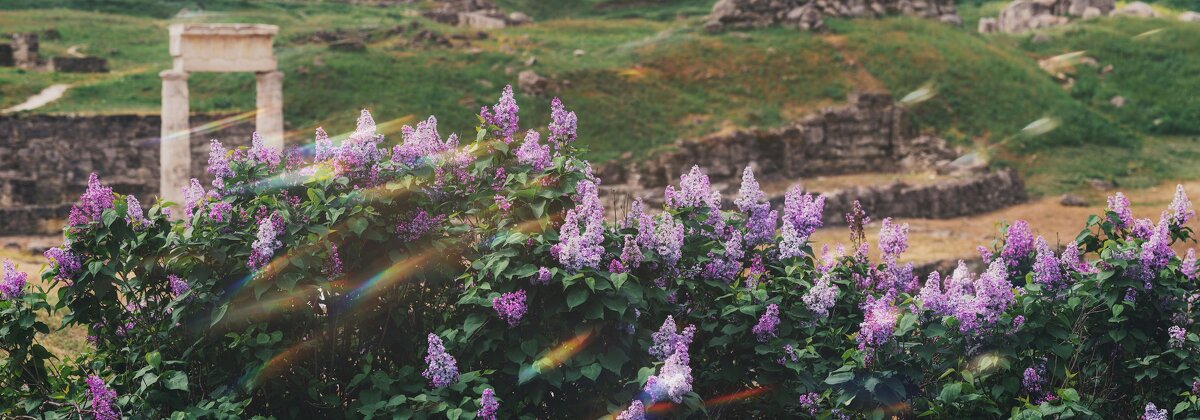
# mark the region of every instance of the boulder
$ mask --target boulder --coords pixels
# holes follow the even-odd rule
[[[530,23],[532,22],[532,18],[530,18],[527,14],[520,12],[513,12],[508,15],[507,20],[509,24],[515,26]]]
[[[1121,108],[1126,105],[1127,101],[1123,96],[1118,96],[1111,97],[1110,104],[1117,108]]]
[[[538,95],[545,93],[550,84],[550,80],[544,77],[531,70],[524,70],[518,73],[518,86],[522,92]]]
[[[978,32],[982,34],[993,33],[998,32],[998,24],[996,18],[981,18],[978,23]]]
[[[1031,30],[1047,28],[1067,23],[1067,18],[1053,14],[1054,6],[1054,0],[1015,0],[1002,10],[997,20],[998,31],[1009,33],[1019,33]]]
[[[1192,11],[1187,11],[1179,15],[1178,20],[1185,22],[1200,23],[1200,13]]]
[[[1056,6],[1056,14],[1060,15],[1075,16],[1085,16],[1088,8],[1094,8],[1098,10],[1101,15],[1106,15],[1115,9],[1115,0],[1059,0]]]
[[[503,17],[498,17],[491,13],[484,11],[473,11],[475,12],[458,13],[458,26],[484,30],[505,28],[507,24]]]
[[[1071,193],[1068,193],[1063,195],[1060,199],[1060,204],[1064,206],[1075,207],[1085,207],[1089,205],[1088,201],[1083,197],[1079,195]]]
[[[1123,7],[1112,12],[1112,16],[1121,16],[1147,18],[1156,18],[1161,16],[1148,4],[1143,2],[1137,1],[1126,5]]]
[[[1090,7],[1085,9],[1082,15],[1082,19],[1091,19],[1104,16],[1104,13],[1099,9],[1094,7]]]

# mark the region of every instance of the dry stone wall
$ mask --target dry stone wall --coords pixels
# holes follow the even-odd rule
[[[86,188],[89,173],[95,172],[118,193],[135,194],[148,206],[159,193],[159,135],[161,122],[159,116],[118,115],[106,116],[31,115],[27,116],[0,116],[0,235],[55,233],[59,222],[66,217],[70,206]],[[254,125],[251,120],[223,128],[215,132],[192,134],[192,176],[207,182],[212,178],[205,173],[209,140],[214,137],[231,146],[248,145]],[[219,119],[211,116],[192,116],[193,127]]]
[[[962,20],[957,14],[954,0],[719,0],[714,6],[704,27],[712,33],[727,28],[744,28],[783,25],[795,26],[804,30],[815,30],[823,27],[822,16],[846,18],[872,18],[900,14],[935,19],[955,25],[962,25]]]

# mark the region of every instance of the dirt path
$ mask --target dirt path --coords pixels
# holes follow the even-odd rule
[[[39,108],[56,100],[60,99],[71,86],[64,84],[54,84],[44,89],[40,92],[28,98],[25,102],[3,110],[0,113],[10,113],[27,111]]]

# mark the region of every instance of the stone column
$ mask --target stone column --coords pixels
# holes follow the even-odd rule
[[[160,154],[160,195],[162,199],[180,204],[183,202],[183,190],[189,183],[191,160],[189,119],[188,72],[176,70],[167,70],[160,73],[163,82],[162,93]]]
[[[282,85],[283,81],[283,73],[276,71],[256,73],[257,87],[257,99],[256,130],[263,139],[265,145],[281,150],[284,146],[283,95]]]

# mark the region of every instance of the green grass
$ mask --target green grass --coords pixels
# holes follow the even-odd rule
[[[538,20],[532,25],[490,32],[488,39],[451,49],[409,46],[400,38],[373,38],[366,53],[334,52],[323,45],[302,43],[313,31],[339,29],[376,33],[413,22],[446,34],[473,32],[437,24],[416,16],[421,4],[382,8],[327,1],[241,1],[54,0],[39,2],[6,2],[0,6],[0,27],[12,32],[58,29],[63,39],[42,41],[45,55],[62,54],[70,45],[109,59],[114,73],[98,75],[38,74],[0,67],[0,106],[8,107],[54,82],[74,85],[63,99],[35,112],[152,113],[159,111],[159,71],[168,67],[166,28],[178,8],[202,5],[207,14],[193,21],[274,23],[282,28],[275,45],[285,79],[285,113],[295,141],[305,141],[318,124],[335,133],[352,128],[358,108],[369,108],[380,121],[412,122],[436,114],[445,132],[472,133],[478,107],[492,103],[504,84],[516,84],[517,72],[529,68],[555,81],[557,87],[544,98],[517,91],[524,127],[545,126],[550,96],[559,96],[580,115],[580,136],[595,161],[644,156],[676,141],[731,127],[778,126],[819,107],[842,102],[849,91],[886,88],[898,98],[923,86],[933,86],[937,96],[911,107],[913,119],[922,130],[946,137],[955,144],[973,148],[978,141],[1000,145],[995,161],[1024,170],[1035,193],[1051,193],[1073,188],[1088,178],[1107,178],[1138,185],[1193,175],[1177,157],[1192,154],[1200,128],[1200,42],[1200,26],[1167,19],[1099,19],[1051,29],[1049,43],[1033,45],[1029,35],[978,35],[974,30],[979,18],[997,14],[1004,2],[961,4],[962,29],[915,17],[849,21],[828,19],[829,32],[811,35],[780,27],[710,36],[699,29],[713,0],[499,0],[503,8],[526,11]],[[254,79],[249,74],[193,74],[190,79],[191,105],[194,112],[236,112],[254,109]],[[1116,70],[1102,77],[1096,68],[1077,68],[1075,87],[1067,91],[1036,65],[1037,59],[1079,50]],[[1045,116],[1061,121],[1057,129],[1036,138],[1018,135],[1027,124]],[[1107,102],[1116,94],[1128,98],[1129,105],[1117,109]],[[532,55],[538,59],[532,68],[521,64]]]

